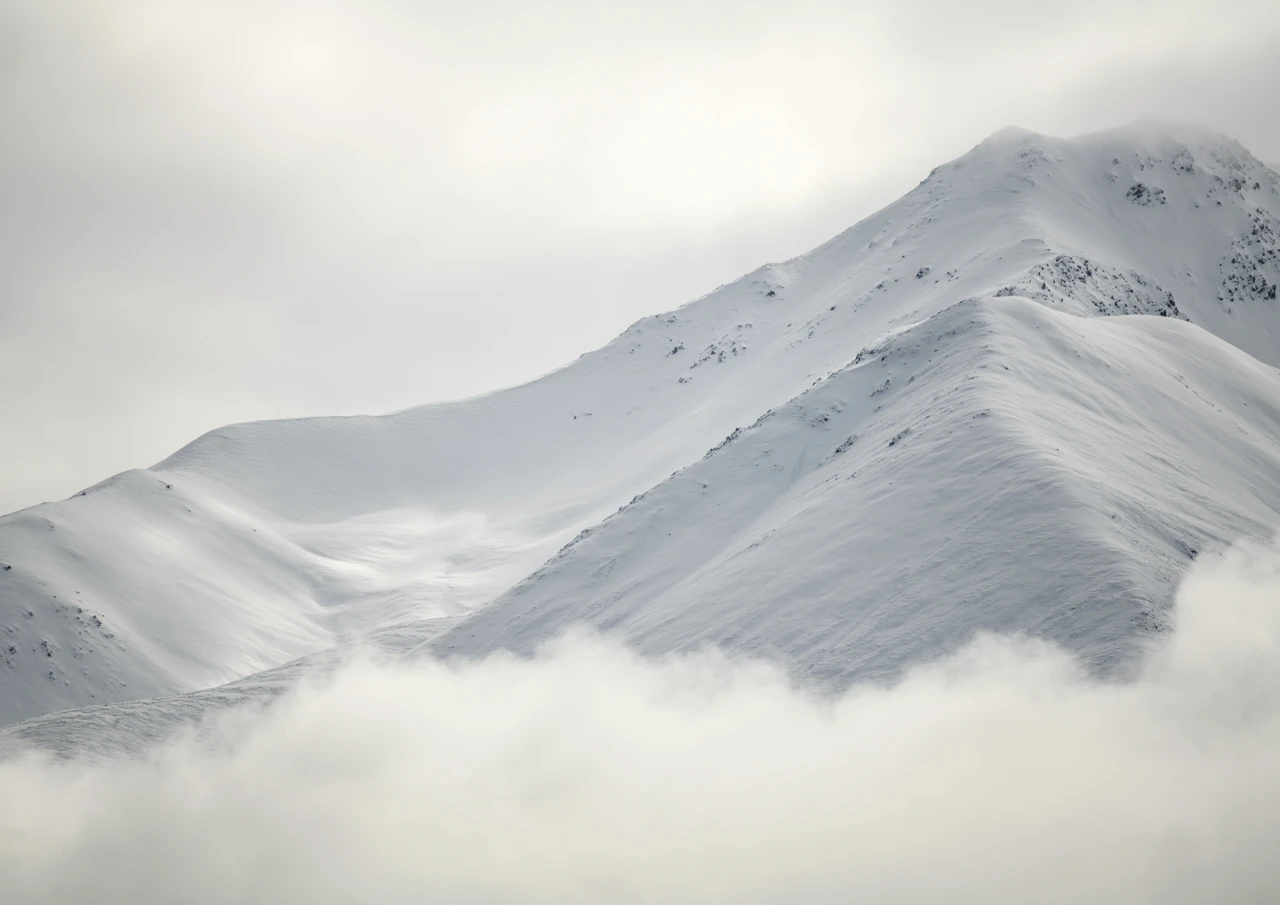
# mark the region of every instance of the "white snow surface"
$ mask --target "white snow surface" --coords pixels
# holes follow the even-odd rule
[[[833,691],[859,678],[884,678],[957,647],[982,628],[1057,640],[1104,674],[1126,675],[1149,640],[1165,630],[1175,584],[1200,551],[1280,527],[1280,179],[1231,139],[1189,127],[1149,123],[1070,140],[1007,129],[932,173],[911,193],[804,256],[761,268],[673,312],[642,319],[608,345],[533,383],[473,399],[374,417],[321,418],[233,425],[207,434],[152,468],[119,474],[69,499],[0,517],[0,724],[20,723],[6,734],[53,744],[70,732],[142,732],[217,704],[269,697],[301,671],[359,643],[401,654],[474,655],[504,647],[523,652],[580,622],[653,653],[707,645],[779,659],[799,680]]]

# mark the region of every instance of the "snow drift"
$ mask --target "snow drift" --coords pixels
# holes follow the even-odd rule
[[[7,898],[28,903],[269,902],[669,903],[889,902],[1022,903],[1242,903],[1271,901],[1280,873],[1274,855],[1280,840],[1280,555],[1273,549],[1247,547],[1201,560],[1181,587],[1174,630],[1130,684],[1100,683],[1055,645],[1024,638],[984,636],[945,661],[915,669],[893,687],[859,684],[834,700],[797,689],[776,667],[711,651],[647,660],[605,641],[580,638],[557,641],[531,660],[499,655],[480,661],[382,667],[354,663],[327,680],[305,683],[268,710],[237,710],[143,758],[51,760],[39,753],[0,762],[0,870]]]

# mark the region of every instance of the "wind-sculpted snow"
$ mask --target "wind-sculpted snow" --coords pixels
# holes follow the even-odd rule
[[[1098,667],[1122,671],[1165,623],[1173,586],[1198,549],[1276,528],[1274,370],[1280,359],[1279,249],[1280,179],[1232,140],[1191,128],[1147,125],[1068,141],[1009,129],[931,173],[915,190],[804,256],[761,268],[674,311],[642,319],[606,346],[535,382],[473,399],[374,417],[321,418],[227,426],[198,439],[156,466],[119,475],[67,500],[0,517],[0,724],[78,707],[202,690],[389,632],[441,651],[527,650],[574,619],[622,634],[646,650],[675,650],[706,640],[770,656],[834,689],[861,675],[886,675],[961,644],[976,628],[1025,629],[1060,641]]]
[[[92,756],[56,760],[34,752],[0,761],[0,869],[6,900],[34,905],[184,903],[589,903],[1010,903],[1124,902],[1133,905],[1205,905],[1270,902],[1279,879],[1280,795],[1280,562],[1275,551],[1248,545],[1224,556],[1203,555],[1181,587],[1173,627],[1128,684],[1102,683],[1053,645],[1021,637],[983,636],[945,660],[914,669],[893,686],[860,684],[831,699],[789,684],[779,669],[714,651],[652,659],[595,638],[569,637],[524,660],[507,655],[450,664],[430,661],[390,668],[356,662],[295,689],[266,709],[231,709],[210,725],[131,758]]]

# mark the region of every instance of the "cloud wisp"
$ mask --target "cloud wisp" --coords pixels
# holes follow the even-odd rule
[[[986,637],[888,688],[860,686],[832,701],[796,689],[773,667],[709,652],[649,661],[596,638],[564,638],[534,658],[387,667],[358,662],[264,710],[225,714],[209,729],[132,760],[54,762],[33,754],[0,763],[0,870],[7,899],[29,903],[289,902],[646,903],[916,902],[991,903],[1239,903],[1267,901],[1280,881],[1280,656],[1280,554],[1253,546],[1198,564],[1180,590],[1177,627],[1127,685],[1097,682],[1060,650],[1033,640]]]

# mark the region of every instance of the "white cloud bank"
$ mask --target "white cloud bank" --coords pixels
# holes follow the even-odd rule
[[[1177,629],[1130,685],[1097,683],[1055,647],[1024,640],[982,638],[952,659],[918,670],[893,689],[859,687],[834,702],[798,692],[770,667],[709,654],[650,661],[590,638],[561,641],[532,661],[498,658],[479,663],[388,669],[359,663],[259,714],[231,714],[208,736],[170,745],[145,762],[55,763],[33,757],[0,763],[0,890],[5,901],[29,903],[654,903],[1241,903],[1273,901],[1280,875],[1280,555],[1246,547],[1198,565],[1179,593]]]

